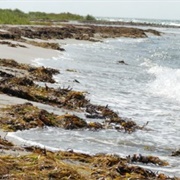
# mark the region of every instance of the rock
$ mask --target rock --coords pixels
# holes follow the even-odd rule
[[[180,148],[179,150],[172,152],[172,156],[180,156]]]
[[[120,64],[129,65],[123,61],[125,60],[121,60],[117,62]]]
[[[139,155],[135,154],[131,157],[129,155],[130,162],[139,162],[147,164],[150,163],[161,166],[165,166],[170,165],[165,161],[161,160],[157,157],[153,156],[142,156],[140,153]]]
[[[78,80],[74,79],[73,82],[80,83]]]

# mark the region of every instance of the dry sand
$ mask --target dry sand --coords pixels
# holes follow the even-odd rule
[[[0,58],[13,59],[20,63],[26,63],[31,64],[34,59],[39,58],[49,59],[53,57],[58,57],[60,54],[60,52],[56,50],[48,49],[43,48],[34,46],[25,43],[21,43],[14,41],[10,41],[12,42],[16,44],[16,43],[21,44],[26,46],[28,48],[18,47],[10,47],[6,45],[1,45],[0,43]]]
[[[19,44],[24,45],[28,48],[18,47],[9,47],[8,45],[4,45],[0,44],[0,58],[13,59],[20,63],[26,63],[31,64],[33,61],[34,60],[38,58],[46,59],[50,59],[54,57],[56,58],[60,56],[61,56],[62,52],[57,50],[43,48],[27,44],[27,43],[18,42],[14,41],[11,41],[5,40],[14,44]],[[41,42],[58,43],[62,46],[61,47],[66,45],[69,44],[85,44],[94,43],[89,41],[71,39],[53,40],[48,40],[48,41],[37,39],[33,39],[33,41]],[[29,38],[28,40],[30,40]],[[1,43],[1,39],[0,41]]]

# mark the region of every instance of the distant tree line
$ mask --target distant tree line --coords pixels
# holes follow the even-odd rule
[[[96,18],[91,15],[83,16],[76,14],[68,13],[70,12],[64,13],[53,13],[37,12],[33,12],[25,13],[22,11],[18,9],[13,10],[9,9],[0,9],[0,24],[28,24],[37,23],[44,22],[59,21],[68,21],[72,20],[79,21],[84,21],[88,20],[89,21],[96,20]]]

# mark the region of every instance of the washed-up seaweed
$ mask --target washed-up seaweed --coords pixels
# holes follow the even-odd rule
[[[171,178],[161,173],[155,173],[152,171],[138,166],[130,165],[127,158],[123,158],[117,155],[100,154],[92,155],[81,153],[74,152],[73,150],[69,151],[61,151],[53,152],[49,151],[44,148],[43,149],[36,147],[31,146],[29,147],[27,146],[23,148],[30,153],[28,155],[13,157],[15,156],[1,156],[0,159],[1,163],[0,168],[0,178],[5,179],[9,178],[10,179],[58,179],[72,179],[76,180],[83,179],[90,179],[94,180],[101,179],[112,179],[121,180],[134,179],[155,180],[153,179],[162,180],[166,179],[171,180],[178,180],[178,178]]]
[[[92,130],[109,129],[113,129],[113,125],[106,125],[106,122],[101,122],[103,123],[97,122],[85,122],[87,121],[75,115],[71,114],[57,115],[53,113],[49,113],[48,111],[44,110],[32,105],[31,103],[26,103],[24,104],[15,105],[4,107],[6,108],[1,108],[0,111],[3,112],[0,119],[0,127],[5,130],[8,131],[13,131],[29,129],[39,127],[44,128],[42,127],[48,126],[57,127],[66,129],[70,130],[75,129],[87,129]]]
[[[43,82],[48,82],[53,83],[56,81],[53,79],[53,75],[60,73],[59,70],[57,70],[52,68],[48,68],[41,66],[43,67],[34,67],[30,65],[26,64],[18,63],[14,60],[12,59],[0,59],[0,66],[6,68],[6,73],[4,70],[3,72],[10,75],[7,77],[13,76],[17,76],[18,78],[18,73],[20,73],[21,73],[21,77],[28,77],[30,79]],[[17,72],[15,73],[14,74],[15,69]],[[18,70],[21,71],[19,72],[18,71]],[[3,77],[3,74],[2,75]]]

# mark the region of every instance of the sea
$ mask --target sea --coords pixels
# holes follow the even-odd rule
[[[180,149],[180,30],[178,26],[180,26],[180,20],[148,20],[136,19],[133,21],[150,22],[160,24],[164,23],[174,25],[176,24],[177,28],[168,28],[138,27],[146,29],[155,29],[163,33],[160,37],[149,34],[148,38],[124,38],[106,39],[102,42],[86,43],[80,41],[63,46],[66,51],[60,52],[59,56],[51,59],[36,59],[33,64],[59,69],[61,74],[54,76],[57,82],[53,87],[70,87],[76,90],[85,92],[88,99],[94,104],[108,106],[113,110],[118,113],[120,117],[130,119],[142,126],[148,122],[146,129],[137,131],[131,134],[114,130],[100,130],[96,131],[84,130],[67,130],[59,128],[48,127],[41,129],[37,128],[29,130],[8,133],[8,137],[14,138],[22,142],[22,144],[34,145],[47,148],[51,150],[64,150],[73,149],[74,151],[92,154],[100,153],[117,154],[123,157],[135,154],[140,154],[144,156],[157,156],[163,160],[168,161],[169,165],[165,167],[156,166],[151,164],[137,164],[158,173],[164,173],[172,177],[175,176],[180,177],[180,157],[175,157],[171,156],[172,152]],[[87,121],[91,119],[86,119],[84,115],[79,112],[72,112]],[[95,119],[94,121],[101,122],[102,120]],[[125,64],[119,63],[124,60]],[[53,112],[58,113],[57,109]],[[124,19],[118,18],[122,21]]]

